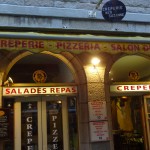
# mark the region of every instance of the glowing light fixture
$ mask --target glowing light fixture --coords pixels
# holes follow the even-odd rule
[[[94,57],[91,61],[91,63],[95,66],[99,64],[100,63],[100,59],[96,57]]]
[[[122,96],[122,99],[127,99],[127,96]]]
[[[13,81],[11,77],[10,77],[4,82],[4,86],[7,85],[8,86],[13,83]]]

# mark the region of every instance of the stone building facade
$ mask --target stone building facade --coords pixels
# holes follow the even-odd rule
[[[135,43],[143,45],[145,44],[149,44],[150,22],[150,0],[137,0],[136,2],[132,0],[126,0],[122,1],[126,7],[126,14],[122,21],[116,22],[109,22],[104,19],[101,12],[104,4],[109,1],[104,0],[101,2],[97,0],[10,0],[2,0],[0,3],[0,36],[1,40],[0,45],[0,69],[1,75],[0,79],[1,87],[1,92],[5,86],[2,84],[6,81],[11,70],[15,64],[27,56],[39,53],[53,56],[63,61],[68,66],[72,73],[74,80],[74,85],[77,86],[78,91],[77,95],[77,121],[76,125],[78,132],[78,145],[74,150],[114,150],[113,128],[112,126],[113,122],[110,97],[111,97],[110,88],[111,83],[109,73],[115,61],[124,56],[133,55],[137,54],[138,52],[133,50],[129,46],[116,52],[113,52],[108,49],[98,50],[98,48],[92,48],[98,43],[96,42],[104,43],[104,47],[108,44],[113,42],[120,43]],[[96,130],[92,129],[90,118],[91,109],[89,105],[91,101],[106,102],[107,119],[102,120],[108,122],[108,127],[104,132],[106,131],[108,135],[108,139],[100,140],[91,140],[97,135],[93,132],[99,131],[98,126]],[[41,49],[30,45],[28,42],[33,40],[34,41],[43,41],[45,43],[50,40],[55,46],[55,42],[63,41],[77,44],[78,48],[67,49],[67,46],[59,48],[56,46],[58,51],[56,53],[54,45],[51,49],[48,47]],[[90,72],[89,68],[91,67],[90,59],[94,56],[98,56],[101,60],[101,66],[98,66],[95,72]],[[17,146],[20,142],[16,141],[22,136],[17,134],[16,125],[14,126],[14,137],[17,136],[18,139],[14,139],[12,143],[13,143],[14,150],[21,150],[21,145]],[[14,113],[17,117],[17,109],[21,108],[20,104],[15,96],[9,95],[11,97],[15,97],[14,104]],[[4,107],[6,95],[1,94],[0,99],[0,103],[2,108]],[[1,140],[0,145],[3,150],[7,150],[5,141]],[[149,57],[149,52],[142,50],[138,54]],[[31,85],[25,84],[21,86],[18,83],[12,87],[37,86],[31,83]],[[67,140],[64,150],[72,150],[71,147],[67,146],[69,140]],[[51,87],[53,84],[48,83],[47,85],[43,83],[39,87],[43,86]],[[59,87],[62,85],[55,82],[54,86]],[[149,146],[148,141],[144,149],[147,150]],[[43,150],[49,149],[40,144]],[[93,122],[99,123],[99,120],[94,120]],[[59,149],[56,145],[52,149]],[[71,86],[67,82],[66,82],[66,86]],[[66,128],[65,133],[69,132]],[[14,120],[15,125],[18,122]],[[28,147],[28,149],[33,149],[32,147]],[[64,136],[65,139],[70,137]],[[19,46],[18,42],[22,42]],[[89,43],[88,47],[85,43]],[[65,140],[62,141],[65,145]],[[117,0],[111,0],[115,2]],[[29,70],[26,67],[25,70]],[[21,125],[19,127],[21,131]]]

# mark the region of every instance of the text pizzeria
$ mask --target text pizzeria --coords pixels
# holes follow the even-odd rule
[[[86,42],[72,42],[60,41],[56,43],[57,50],[58,49],[73,50],[100,50],[100,43],[96,43]]]

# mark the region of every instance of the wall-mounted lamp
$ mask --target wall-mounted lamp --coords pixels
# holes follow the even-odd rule
[[[100,63],[100,59],[96,57],[94,57],[93,59],[92,57],[91,63],[92,63],[94,67]]]
[[[10,77],[4,82],[4,86],[8,85],[6,86],[8,86],[13,83],[13,81],[11,77]]]

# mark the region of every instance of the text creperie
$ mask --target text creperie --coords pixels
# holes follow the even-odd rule
[[[150,85],[117,85],[116,90],[117,91],[150,91]]]
[[[16,87],[18,88],[14,87],[15,88],[11,87],[4,87],[3,90],[3,96],[7,96],[12,95],[16,96],[19,95],[27,95],[42,94],[66,94],[77,93],[77,87],[75,86],[70,86],[68,87]]]
[[[22,40],[18,39],[0,39],[0,48],[44,48],[44,41],[34,40],[24,40],[20,39]]]

